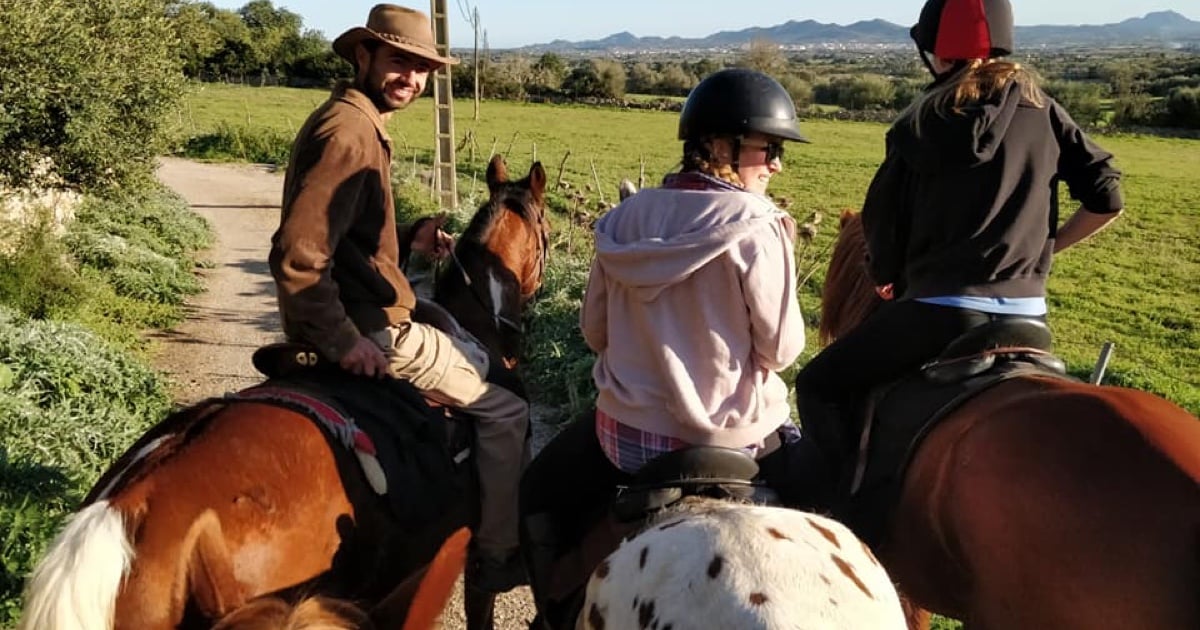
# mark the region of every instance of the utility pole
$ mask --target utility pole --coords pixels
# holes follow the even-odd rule
[[[463,0],[459,0],[459,7],[465,20],[472,26],[474,38],[473,62],[474,109],[473,120],[478,122],[480,114],[480,72],[481,68],[480,55],[480,44],[481,22],[478,7],[472,7]]]
[[[433,90],[435,105],[435,147],[434,156],[433,193],[443,209],[456,209],[458,205],[456,186],[456,177],[451,70],[448,64],[433,74]],[[446,0],[431,0],[431,14],[434,28],[435,44],[440,55],[449,56],[450,52],[448,15],[446,9]]]

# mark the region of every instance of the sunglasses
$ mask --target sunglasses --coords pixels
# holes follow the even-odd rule
[[[784,145],[782,141],[772,142],[764,144],[756,144],[743,142],[742,146],[747,148],[765,151],[766,162],[771,162],[777,159],[781,160],[784,154]]]

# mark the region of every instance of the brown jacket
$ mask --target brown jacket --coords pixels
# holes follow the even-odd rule
[[[331,97],[308,118],[295,139],[283,189],[281,223],[272,240],[269,264],[276,282],[284,332],[289,338],[314,344],[325,357],[337,361],[351,349],[359,337],[408,320],[416,302],[413,290],[398,265],[400,257],[390,177],[391,143],[377,108],[365,94],[344,83],[335,88]]]

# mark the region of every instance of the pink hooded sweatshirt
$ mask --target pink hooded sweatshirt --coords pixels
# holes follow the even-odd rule
[[[720,189],[699,190],[670,188],[647,189],[625,200],[595,224],[596,253],[581,311],[581,328],[587,344],[599,354],[592,373],[599,392],[597,408],[620,422],[648,432],[675,437],[692,444],[739,448],[756,444],[790,418],[787,387],[776,373],[795,361],[804,347],[805,331],[796,295],[795,221],[765,198],[698,175],[681,175],[711,181]]]

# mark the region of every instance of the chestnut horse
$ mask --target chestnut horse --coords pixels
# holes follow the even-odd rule
[[[539,163],[529,172],[527,188],[536,193],[536,204],[492,204],[477,213],[460,238],[449,269],[443,274],[435,290],[435,301],[454,313],[457,321],[497,355],[507,367],[514,367],[522,344],[524,329],[521,318],[525,307],[541,286],[549,252],[549,229],[541,196],[545,185],[545,173]],[[503,195],[506,186],[503,161],[496,155],[489,165],[487,180],[491,196]]]
[[[365,477],[357,457],[306,415],[284,407],[245,400],[211,399],[171,415],[138,440],[97,482],[79,510],[52,543],[27,584],[21,630],[51,630],[207,628],[253,599],[269,595],[293,601],[314,595],[349,599],[368,611],[429,562],[450,533],[477,520],[477,495],[471,462],[455,462],[454,473],[464,490],[427,518],[402,520]],[[509,182],[499,155],[487,169],[491,196],[475,216],[487,225],[459,240],[458,256],[473,269],[489,268],[492,277],[516,277],[523,286],[536,288],[544,254],[544,169],[536,162],[525,179]],[[475,591],[475,606],[468,605],[469,627],[490,628],[492,596]],[[521,306],[522,295],[506,295],[510,285],[501,285],[491,295],[500,303]],[[458,316],[480,308],[473,299],[453,301]],[[405,610],[393,610],[394,618],[375,620],[385,627],[399,627]],[[395,494],[421,479],[397,479],[388,484]],[[496,254],[482,266],[472,258],[480,248]],[[439,427],[453,428],[459,422],[435,416]],[[444,299],[451,300],[453,291],[438,290]],[[500,355],[504,346],[494,345],[490,350]],[[434,450],[443,438],[433,434]]]
[[[960,405],[928,433],[913,455],[877,554],[906,597],[925,609],[962,620],[967,628],[1156,629],[1200,628],[1200,421],[1183,409],[1148,392],[1027,375],[1002,382]],[[865,267],[866,248],[859,216],[846,212],[822,295],[821,339],[835,339],[861,322],[879,304]]]

